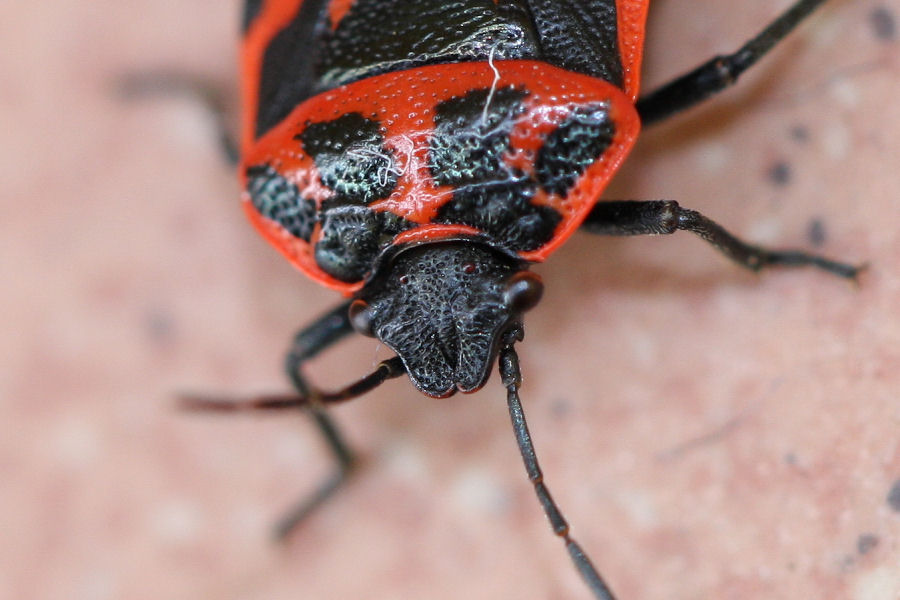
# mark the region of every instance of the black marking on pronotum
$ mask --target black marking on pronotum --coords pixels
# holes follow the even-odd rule
[[[550,206],[532,204],[531,200],[535,191],[535,183],[521,176],[510,180],[463,187],[454,191],[453,199],[439,208],[435,221],[445,223],[456,223],[470,226],[489,234],[493,240],[503,247],[515,251],[529,251],[540,247],[551,239],[556,227],[562,219],[560,213]]]
[[[531,203],[537,185],[525,174],[512,169],[502,160],[510,148],[510,133],[517,117],[525,111],[522,101],[528,93],[511,86],[495,90],[484,88],[471,91],[465,95],[441,102],[436,108],[435,132],[430,141],[430,170],[436,184],[454,186],[453,199],[439,208],[435,222],[469,225],[487,233],[504,248],[519,251],[535,250],[549,241],[562,216],[550,206],[537,206]]]
[[[429,143],[429,170],[437,185],[465,186],[487,182],[507,181],[510,176],[508,167],[503,163],[503,155],[510,150],[510,135],[516,118],[526,110],[521,101],[528,95],[526,91],[510,86],[494,90],[483,88],[470,91],[464,96],[451,98],[438,104],[435,109],[435,129]],[[484,110],[489,102],[489,110]]]
[[[566,197],[575,182],[584,172],[587,167],[601,157],[611,144],[615,133],[615,125],[610,117],[607,103],[595,103],[576,107],[565,119],[556,130],[549,134],[539,150],[535,166],[535,174],[538,182],[545,191]]]
[[[379,123],[358,113],[347,113],[333,120],[307,124],[304,130],[296,137],[302,144],[304,151],[311,155],[316,164],[322,183],[335,192],[334,197],[325,202],[323,208],[348,204],[366,204],[388,197],[396,186],[399,173],[399,169],[391,152],[384,144],[384,140]]]
[[[317,217],[316,204],[314,200],[302,196],[296,185],[289,181],[269,165],[258,165],[247,168],[247,191],[255,208],[261,215],[278,223],[295,237],[309,242]]]
[[[347,282],[361,281],[373,267],[382,251],[390,245],[393,238],[400,232],[413,226],[412,223],[390,212],[377,212],[363,206],[345,205],[323,211],[321,236],[315,246],[314,253],[316,262],[321,269],[336,279]]]

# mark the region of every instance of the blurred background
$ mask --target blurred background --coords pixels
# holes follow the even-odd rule
[[[220,92],[229,125],[236,123],[236,34],[240,3],[217,0],[52,1],[0,5],[0,201],[0,265],[4,283],[0,303],[0,599],[87,599],[588,598],[561,545],[549,531],[520,463],[498,382],[471,396],[431,401],[402,379],[334,412],[364,460],[358,477],[282,545],[271,542],[270,526],[291,504],[315,488],[330,466],[319,437],[302,415],[224,417],[179,413],[172,400],[180,390],[239,393],[285,391],[280,360],[293,332],[338,299],[297,274],[243,222],[234,174],[219,152],[216,118],[191,94],[122,95],[120,82],[134,73],[167,72],[196,78]],[[900,597],[900,376],[900,53],[897,0],[833,0],[742,82],[716,100],[647,131],[607,196],[628,199],[674,198],[760,244],[799,246],[872,266],[857,288],[816,272],[743,273],[690,236],[623,240],[577,236],[541,268],[548,294],[527,320],[528,338],[520,347],[526,381],[522,396],[547,480],[579,538],[622,599],[791,598],[894,600]],[[745,41],[788,4],[785,0],[654,0],[651,12],[645,90]],[[340,385],[388,355],[370,340],[354,340],[318,359],[310,370],[322,384]]]

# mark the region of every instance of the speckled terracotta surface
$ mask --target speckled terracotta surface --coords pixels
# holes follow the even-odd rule
[[[172,408],[176,391],[281,391],[280,356],[293,331],[337,299],[298,275],[243,222],[233,176],[218,155],[213,121],[195,99],[175,95],[125,101],[115,90],[123,73],[154,70],[194,74],[230,90],[234,85],[236,3],[207,0],[107,2],[56,0],[51,3],[5,3],[0,10],[4,51],[0,55],[1,180],[0,263],[3,276],[0,391],[0,597],[31,600],[180,599],[582,599],[588,596],[534,501],[511,435],[502,390],[495,380],[477,395],[430,401],[401,379],[335,412],[366,463],[356,480],[280,547],[266,537],[272,520],[327,473],[328,463],[316,434],[301,416],[233,417],[185,415]],[[900,376],[900,42],[885,15],[900,18],[897,0],[834,1],[732,92],[647,133],[610,191],[611,198],[677,199],[759,243],[801,245],[873,265],[858,289],[815,272],[746,274],[686,234],[666,239],[606,239],[578,236],[539,269],[548,285],[545,300],[527,319],[528,338],[520,347],[526,381],[522,395],[548,483],[582,541],[622,600],[773,599],[894,600],[900,596]],[[744,40],[787,2],[655,1],[646,76],[648,87]],[[315,362],[320,381],[338,385],[387,354],[369,340],[357,340]]]

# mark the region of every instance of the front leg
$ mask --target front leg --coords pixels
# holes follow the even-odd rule
[[[324,405],[347,401],[362,395],[389,379],[401,376],[406,372],[401,360],[396,357],[381,362],[373,372],[335,392],[325,392],[310,384],[301,372],[303,364],[348,335],[353,329],[348,313],[349,302],[344,302],[296,334],[285,362],[286,371],[295,389],[295,394],[270,395],[238,400],[198,395],[188,395],[181,398],[182,407],[192,410],[227,412],[267,410],[303,409],[313,419],[323,436],[336,464],[334,473],[326,479],[310,497],[304,498],[291,509],[276,524],[274,532],[277,539],[283,540],[311,513],[334,494],[351,473],[356,463],[355,455],[344,439],[338,427],[324,409]]]
[[[340,488],[352,471],[356,462],[354,453],[345,440],[335,422],[319,403],[315,401],[305,409],[318,427],[335,462],[335,470],[310,497],[301,499],[276,523],[275,534],[278,539],[285,539],[296,526]],[[308,383],[301,370],[303,364],[353,331],[348,314],[349,301],[339,305],[297,333],[285,359],[285,370],[297,393],[303,397],[314,399],[322,394]]]
[[[831,260],[822,256],[795,250],[773,250],[746,243],[730,233],[719,224],[696,211],[682,208],[676,201],[662,200],[658,201],[601,201],[596,204],[582,226],[588,232],[604,235],[642,235],[671,234],[679,230],[692,232],[711,244],[718,250],[743,267],[756,271],[772,266],[789,266],[794,267],[811,266],[847,279],[855,279],[863,267]]]

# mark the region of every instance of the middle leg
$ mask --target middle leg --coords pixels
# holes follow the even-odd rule
[[[661,200],[657,201],[601,201],[596,204],[582,226],[588,232],[604,235],[640,235],[671,234],[677,231],[688,231],[702,238],[739,265],[754,271],[773,266],[814,267],[847,279],[856,279],[862,267],[832,260],[819,255],[796,250],[773,250],[750,244],[733,235],[720,225],[697,211],[682,208],[676,201]]]

